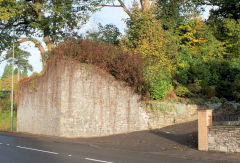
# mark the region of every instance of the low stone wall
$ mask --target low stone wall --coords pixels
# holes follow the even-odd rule
[[[208,130],[208,150],[216,151],[229,152],[240,152],[240,126],[229,127],[223,126],[210,126]]]
[[[197,105],[180,103],[178,102],[166,102],[152,101],[150,105],[148,104],[147,103],[146,109],[149,118],[148,119],[148,128],[150,129],[154,129],[163,127],[175,124],[187,122],[197,120],[197,111],[199,108],[199,106]]]

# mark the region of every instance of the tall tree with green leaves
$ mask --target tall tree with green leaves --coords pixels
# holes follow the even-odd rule
[[[177,26],[184,21],[191,19],[194,14],[196,14],[199,4],[196,2],[192,0],[157,0],[157,6],[156,8],[157,18],[161,20],[163,24],[163,26],[165,30],[174,30],[176,27]]]
[[[232,58],[234,57],[238,57],[240,56],[239,52],[240,38],[239,23],[240,25],[240,1],[238,0],[220,0],[216,1],[210,0],[205,0],[205,4],[213,6],[216,6],[210,11],[210,15],[207,21],[207,22],[214,34],[217,39],[222,42],[222,46],[224,49],[223,56]]]
[[[12,45],[8,43],[14,39],[13,32],[14,30],[17,36],[17,40],[21,43],[29,41],[33,42],[40,51],[42,56],[42,60],[45,61],[47,57],[47,53],[41,41],[35,38],[40,36],[46,45],[48,53],[68,34],[71,34],[74,29],[79,29],[86,21],[89,17],[90,12],[97,10],[93,7],[96,3],[90,3],[90,1],[82,0],[0,0],[0,7],[1,11],[0,16],[0,34],[1,38],[0,43],[0,50],[10,48],[8,47]]]
[[[29,63],[28,58],[29,58],[31,54],[29,52],[22,50],[18,47],[16,45],[14,53],[14,63],[17,67],[18,81],[20,80],[21,74],[21,70],[24,71],[30,70],[28,71],[33,71],[33,68],[31,64]],[[11,63],[13,58],[12,59],[13,49],[12,49],[8,51],[5,57],[5,61],[6,60],[10,63]]]
[[[21,78],[28,77],[28,71],[29,70],[25,69],[21,72],[21,75],[20,73]]]
[[[210,5],[210,6],[214,6],[217,8],[213,8],[210,12],[210,19],[212,18],[216,19],[220,19],[221,20],[223,18],[230,18],[235,20],[240,19],[240,1],[238,0],[205,0],[203,4]]]
[[[5,65],[2,77],[0,78],[3,79],[12,74],[12,68],[11,64],[6,64],[8,65]]]
[[[120,34],[121,34],[119,30],[115,25],[111,24],[106,24],[104,27],[102,24],[98,24],[98,30],[99,31],[93,32],[88,31],[87,34],[88,34],[87,37],[91,39],[100,40],[98,41],[104,42],[109,44],[113,44],[118,45],[118,44],[120,40]]]

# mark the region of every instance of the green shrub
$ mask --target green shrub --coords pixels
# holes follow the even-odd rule
[[[235,88],[235,91],[233,92],[234,96],[235,101],[236,100],[240,100],[240,74],[238,74],[235,76],[234,83],[235,84],[233,84]]]
[[[159,80],[161,81],[151,83],[150,86],[151,86],[149,90],[150,96],[153,99],[158,100],[156,99],[161,99],[166,98],[164,97],[168,94],[167,93],[169,85],[168,81],[164,80]]]
[[[170,87],[171,75],[163,70],[164,68],[159,64],[152,64],[146,66],[143,73],[143,77],[145,84],[144,88],[143,88],[145,91],[150,93],[150,97],[153,99],[157,100],[158,99],[164,99],[167,94],[168,90]]]
[[[209,63],[209,69],[211,73],[209,81],[209,85],[216,85],[220,82],[221,78],[221,76],[219,70],[220,65],[219,62],[221,61],[217,60],[211,60]]]
[[[189,84],[188,89],[189,87],[190,92],[195,93],[200,93],[202,90],[201,82],[203,81],[197,79],[193,82],[195,83]]]
[[[8,93],[0,93],[0,110],[5,110],[10,108],[11,107],[10,94]]]
[[[188,88],[183,86],[178,86],[175,91],[178,96],[183,97],[190,97],[192,95]]]
[[[198,105],[203,105],[205,102],[206,101],[202,98],[196,98],[192,99],[192,102]]]
[[[215,103],[220,103],[222,101],[217,97],[211,97],[210,100],[210,102]]]
[[[232,67],[231,62],[229,61],[224,61],[220,63],[218,69],[220,75],[220,79],[221,79],[217,85],[217,89],[218,97],[223,97],[229,100],[240,100],[238,99],[237,98],[237,93],[239,90],[237,89],[238,85],[238,77],[240,73],[240,69]]]
[[[184,69],[185,70],[181,69],[183,70],[178,70],[176,73],[177,78],[179,82],[179,83],[183,84],[187,84],[188,82],[188,71]]]
[[[223,103],[227,102],[227,99],[225,98],[220,98],[220,102]]]
[[[205,89],[205,95],[210,98],[216,96],[216,87],[214,86],[207,86]]]
[[[194,81],[199,81],[199,85],[202,87],[203,87],[207,86],[210,79],[211,73],[206,63],[205,64],[202,60],[198,59],[193,59],[195,60],[192,60],[190,64],[191,66],[190,70],[189,71],[189,81],[196,82]]]

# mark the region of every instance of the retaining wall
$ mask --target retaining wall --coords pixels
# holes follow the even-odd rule
[[[158,104],[164,108],[154,112],[146,108],[146,104],[141,100],[141,96],[137,94],[123,82],[117,81],[114,77],[102,70],[94,66],[79,63],[75,61],[70,62],[63,59],[56,59],[49,64],[45,73],[40,77],[28,83],[20,88],[21,91],[18,103],[17,128],[17,132],[26,132],[36,134],[40,134],[67,137],[92,137],[109,135],[144,130],[160,128],[172,124],[197,120],[197,112],[198,106],[194,105],[181,104],[177,103],[166,103]]]

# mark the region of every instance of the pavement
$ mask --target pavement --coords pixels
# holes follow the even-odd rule
[[[34,135],[22,133],[16,133],[0,132],[0,163],[92,163],[96,162],[109,163],[186,163],[240,163],[240,153],[202,152],[197,150],[196,145],[196,122],[171,126],[159,130],[135,132],[135,133],[115,135],[106,137],[90,138],[79,138],[71,139],[38,135]]]

